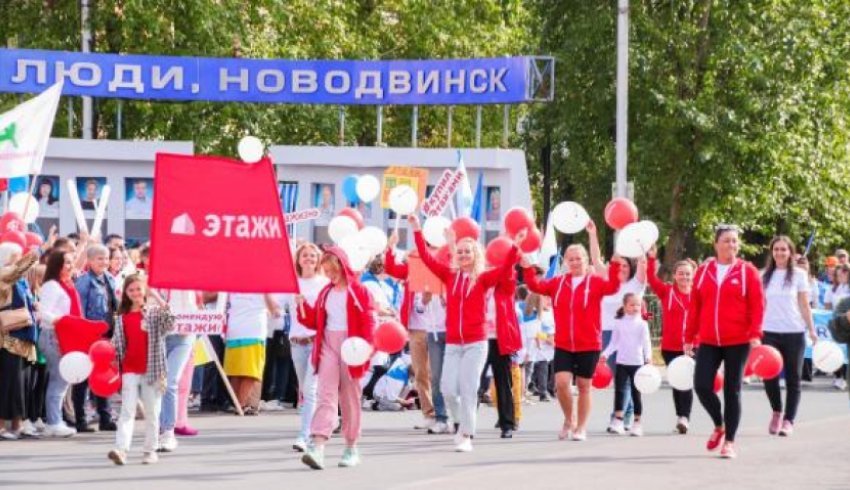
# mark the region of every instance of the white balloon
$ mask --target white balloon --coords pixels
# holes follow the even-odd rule
[[[693,386],[695,363],[694,359],[685,355],[681,355],[672,360],[667,367],[667,378],[670,385],[675,389],[684,391],[691,390]]]
[[[574,234],[584,230],[590,220],[589,216],[585,209],[578,203],[570,201],[566,201],[558,204],[551,212],[551,219],[555,228],[565,234]]]
[[[357,232],[357,236],[364,248],[368,251],[370,256],[374,256],[382,253],[386,249],[388,241],[387,237],[383,230],[374,226],[368,226]]]
[[[845,362],[845,357],[841,347],[834,342],[828,341],[819,341],[814,346],[812,350],[812,361],[814,366],[821,371],[827,373],[832,373],[838,370]]]
[[[254,136],[244,136],[239,142],[237,147],[239,156],[244,162],[253,164],[261,160],[264,155],[265,148],[261,140]]]
[[[371,359],[371,366],[382,366],[386,365],[389,360],[389,354],[385,352],[380,351],[376,351]]]
[[[342,344],[340,350],[340,354],[344,362],[350,366],[360,366],[366,363],[372,355],[372,346],[365,340],[363,338],[354,336],[346,339]]]
[[[452,221],[443,216],[433,216],[426,219],[422,228],[423,236],[428,243],[437,248],[444,246],[447,242],[445,235],[445,230],[450,227]]]
[[[616,237],[615,252],[622,257],[633,258],[637,258],[645,255],[655,243],[658,236],[657,227],[651,222],[645,221],[630,224],[620,230]]]
[[[362,242],[359,234],[355,233],[347,236],[338,243],[339,246],[347,255],[350,267],[357,272],[362,272],[374,256]]]
[[[643,394],[651,394],[656,392],[660,387],[662,379],[661,375],[658,369],[650,364],[648,364],[639,368],[635,374],[634,379],[635,388]]]
[[[356,192],[361,201],[366,202],[371,202],[380,194],[380,183],[378,179],[371,175],[367,174],[359,177],[356,187]]]
[[[400,185],[390,190],[389,199],[390,207],[397,215],[408,215],[413,214],[418,203],[418,197],[415,190],[409,186],[405,185]]]
[[[333,241],[338,244],[345,238],[358,232],[358,227],[356,222],[351,218],[347,216],[336,216],[329,221],[328,228],[328,234]]]
[[[25,223],[32,223],[36,221],[39,213],[39,204],[35,197],[31,196],[28,192],[20,192],[11,196],[8,203],[8,210],[16,213],[22,217]],[[24,211],[26,208],[26,214]]]
[[[65,381],[71,384],[76,384],[81,382],[88,378],[91,373],[93,366],[89,357],[86,353],[80,352],[70,352],[61,357],[59,368],[60,374]]]

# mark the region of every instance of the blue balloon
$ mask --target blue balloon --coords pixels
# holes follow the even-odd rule
[[[348,176],[343,180],[342,187],[342,191],[345,198],[347,202],[352,203],[357,203],[359,200],[356,188],[359,176],[353,174]]]
[[[9,179],[8,185],[8,189],[11,194],[22,192],[27,192],[29,187],[29,176],[24,176],[22,177],[17,177]]]

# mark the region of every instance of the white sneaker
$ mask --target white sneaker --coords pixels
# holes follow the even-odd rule
[[[60,422],[59,424],[53,425],[49,425],[45,426],[44,434],[46,437],[65,438],[73,436],[77,433],[76,429],[69,427],[64,423]]]
[[[426,417],[414,425],[414,429],[420,430],[423,429],[427,429],[429,430],[435,426],[437,422],[435,418],[428,418]]]
[[[173,430],[164,431],[160,436],[159,446],[158,451],[163,452],[172,452],[177,449],[178,443]]]
[[[20,437],[18,432],[9,431],[4,429],[0,429],[0,439],[7,440],[18,440]]]
[[[473,451],[472,439],[468,437],[462,437],[462,440],[456,445],[455,450],[457,452],[469,452]]]
[[[847,389],[847,383],[844,379],[840,378],[836,378],[834,381],[833,385],[835,389],[842,391]]]
[[[624,421],[615,417],[611,421],[611,422],[607,429],[607,432],[612,434],[623,435],[625,431]]]
[[[634,421],[629,432],[630,435],[634,437],[642,437],[643,435],[643,430],[641,425],[640,422]]]
[[[158,462],[158,456],[156,452],[154,451],[150,451],[152,452],[144,452],[142,460],[142,464],[154,464]]]
[[[45,422],[41,419],[40,418],[35,422],[34,426],[37,431],[42,433],[46,430],[46,426]]]
[[[686,434],[689,429],[689,422],[688,418],[684,417],[679,417],[677,423],[676,427],[676,431],[680,434]]]
[[[306,452],[307,448],[307,444],[305,440],[299,437],[294,442],[292,446],[293,450],[297,451],[298,452]]]
[[[38,438],[41,436],[34,426],[30,420],[24,420],[21,426],[20,435],[23,438]]]
[[[586,441],[587,437],[586,430],[577,430],[573,432],[571,436],[571,440],[574,441],[581,442]]]
[[[260,403],[260,411],[281,411],[285,408],[282,402],[278,400],[273,400],[269,401]]]
[[[465,438],[462,432],[458,431],[458,432],[454,434],[453,441],[456,446],[462,443]]]
[[[116,449],[112,449],[108,454],[108,458],[116,465],[124,465],[126,462],[126,453],[122,450]]]
[[[450,431],[448,424],[445,422],[436,422],[432,427],[428,429],[428,434],[448,434]]]

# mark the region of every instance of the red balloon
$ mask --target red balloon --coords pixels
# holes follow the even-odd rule
[[[505,236],[501,236],[494,239],[487,245],[486,254],[486,260],[491,266],[500,267],[504,264],[508,253],[513,245],[513,241],[509,238]]]
[[[632,223],[638,221],[638,209],[632,201],[626,198],[617,197],[611,200],[606,206],[604,213],[605,220],[608,225],[615,230],[619,230]]]
[[[20,215],[14,212],[9,211],[0,216],[0,234],[3,234],[8,231],[14,231],[22,233],[26,231],[26,225]],[[23,247],[26,244],[22,244]]]
[[[390,320],[381,324],[374,332],[374,345],[377,350],[391,354],[399,352],[403,349],[408,340],[408,334],[406,329],[398,321]]]
[[[95,395],[106,398],[111,396],[119,391],[121,387],[121,377],[118,371],[111,365],[95,366],[88,380],[89,386],[91,390]]]
[[[609,386],[613,377],[611,369],[606,362],[598,362],[591,381],[593,387],[599,389],[603,389]]]
[[[27,250],[27,242],[26,237],[23,232],[10,230],[4,232],[0,237],[0,243],[14,243],[19,245],[23,250]]]
[[[751,350],[747,364],[753,374],[767,380],[777,377],[781,372],[783,368],[783,361],[780,352],[774,347],[767,345],[759,345]]]
[[[39,247],[43,244],[43,240],[39,234],[34,232],[26,232],[25,235],[26,245],[26,249],[28,250],[34,247]]]
[[[116,351],[112,343],[106,340],[100,340],[93,343],[89,350],[89,356],[95,368],[112,364],[116,357]]]
[[[754,373],[748,358],[748,361],[745,366],[744,373],[744,377],[749,377],[753,375]]]
[[[452,222],[451,227],[455,234],[457,240],[468,238],[477,241],[480,235],[480,227],[475,221],[468,217],[462,217],[456,219]]]
[[[542,236],[540,231],[535,228],[530,228],[527,236],[520,246],[523,253],[529,254],[535,252],[541,248],[542,242]]]
[[[716,393],[720,392],[723,388],[724,384],[724,374],[719,371],[717,371],[714,381],[713,390]]]
[[[451,251],[448,245],[445,245],[437,251],[436,256],[437,260],[444,264],[449,265],[451,264],[452,257],[451,256]]]
[[[535,224],[531,213],[527,210],[521,207],[513,207],[505,214],[504,221],[504,227],[508,235],[513,239],[522,229],[531,229],[535,227]]]
[[[339,211],[338,216],[345,216],[349,217],[354,220],[357,225],[358,229],[364,228],[365,224],[364,220],[360,212],[353,208],[347,207]]]

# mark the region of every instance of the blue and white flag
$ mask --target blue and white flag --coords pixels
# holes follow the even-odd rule
[[[295,212],[298,199],[299,186],[297,182],[281,182],[279,185],[279,191],[281,200],[282,210],[284,214]],[[287,224],[287,231],[290,237],[295,236],[295,229],[296,223]]]
[[[483,172],[479,172],[475,191],[474,195],[473,204],[470,217],[479,224],[479,226],[483,228],[485,215],[484,204]]]

